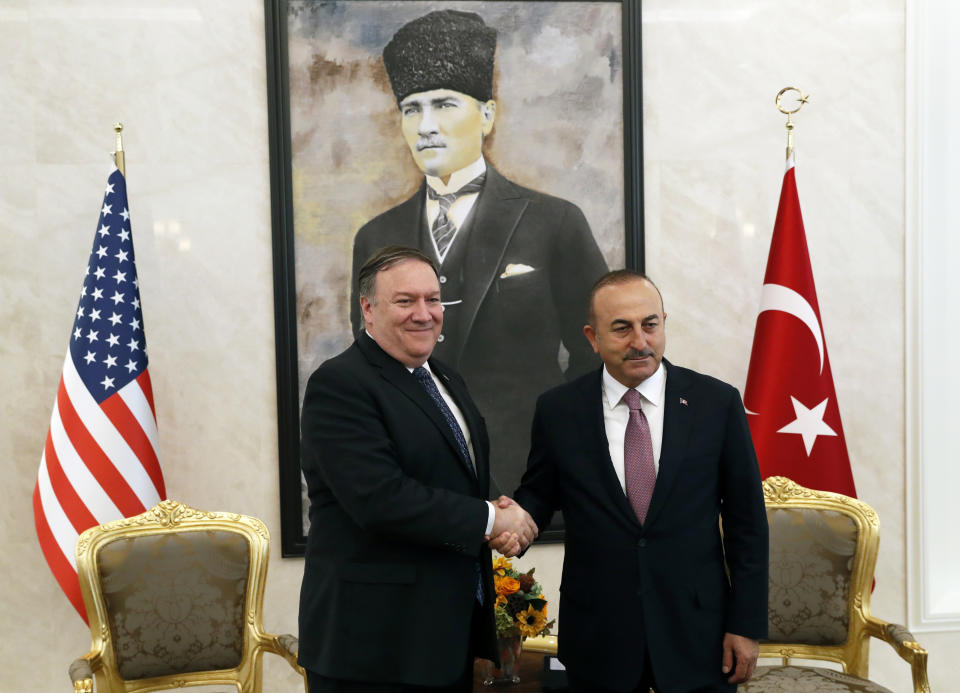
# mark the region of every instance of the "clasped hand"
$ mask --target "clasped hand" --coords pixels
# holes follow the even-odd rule
[[[538,527],[528,512],[512,499],[506,496],[500,496],[495,503],[495,519],[491,534],[486,538],[490,547],[505,556],[510,557],[515,556],[527,548],[538,535]]]

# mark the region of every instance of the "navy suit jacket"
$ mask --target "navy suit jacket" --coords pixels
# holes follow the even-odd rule
[[[646,521],[640,525],[612,467],[603,416],[601,369],[545,393],[537,402],[527,471],[514,497],[543,527],[555,510],[562,510],[567,526],[559,615],[559,657],[573,674],[594,679],[612,690],[633,690],[642,674],[644,648],[648,650],[657,683],[666,691],[687,691],[710,685],[724,691],[727,675],[721,675],[722,641],[725,631],[756,639],[767,635],[768,532],[760,474],[738,390],[718,380],[665,362],[667,370],[664,425],[659,471]]]
[[[452,683],[462,671],[473,641],[476,655],[495,660],[491,555],[482,538],[488,519],[488,441],[484,422],[457,373],[432,358],[428,363],[461,409],[471,436],[477,473],[469,469],[460,455],[454,435],[435,403],[407,368],[387,354],[364,332],[355,343],[341,354],[323,363],[308,380],[302,412],[301,463],[310,496],[310,519],[299,613],[300,665],[327,678],[434,686]],[[470,626],[476,602],[478,570],[485,593],[483,616],[471,634]]]

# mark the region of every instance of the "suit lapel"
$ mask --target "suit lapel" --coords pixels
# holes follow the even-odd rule
[[[438,363],[435,359],[430,359],[430,365],[432,370],[441,380],[460,410],[463,416],[470,434],[474,455],[474,460],[476,467],[476,475],[481,491],[485,497],[489,489],[489,472],[487,455],[481,444],[484,428],[480,415],[468,393],[458,380],[449,376],[442,364]],[[474,470],[468,469],[470,475],[474,477]]]
[[[447,441],[453,454],[460,462],[460,466],[470,477],[474,477],[473,469],[468,470],[465,462],[462,458],[454,434],[439,408],[413,374],[402,364],[385,353],[365,331],[358,336],[358,344],[369,361],[380,368],[381,376],[403,393],[431,420]]]
[[[693,413],[687,401],[694,398],[687,392],[688,382],[681,371],[664,359],[664,363],[667,369],[667,378],[665,392],[663,433],[658,474],[645,524],[649,526],[656,521],[657,516],[664,506],[679,473],[693,421]]]
[[[609,441],[606,435],[603,401],[602,377],[603,369],[602,367],[595,372],[594,377],[584,381],[584,394],[578,401],[583,403],[585,410],[580,418],[584,423],[586,430],[586,440],[590,441],[590,448],[598,464],[601,483],[605,492],[612,500],[614,505],[623,517],[636,528],[640,527],[638,520],[624,492],[614,468],[610,455]]]
[[[472,226],[469,233],[467,255],[462,293],[463,305],[470,307],[460,327],[461,347],[467,342],[479,309],[496,278],[502,264],[504,254],[530,200],[519,196],[515,187],[488,164],[486,182],[473,211]]]

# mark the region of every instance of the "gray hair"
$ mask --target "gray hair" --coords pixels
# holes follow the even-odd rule
[[[427,264],[439,279],[439,270],[435,262],[429,257],[417,249],[403,246],[393,245],[381,248],[365,261],[359,270],[357,279],[359,296],[375,303],[376,275],[380,272],[388,269],[402,262],[409,260],[416,260]]]
[[[645,274],[636,270],[626,269],[619,269],[608,272],[597,280],[594,284],[590,292],[588,308],[588,323],[595,328],[596,326],[596,315],[594,309],[594,299],[598,291],[608,286],[625,284],[634,281],[646,281],[656,289],[661,301],[661,309],[663,309],[663,299],[659,289],[653,281]]]

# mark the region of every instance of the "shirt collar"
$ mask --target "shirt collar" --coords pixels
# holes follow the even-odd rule
[[[441,195],[449,194],[455,192],[478,176],[486,171],[486,165],[482,154],[478,159],[468,166],[453,173],[449,178],[449,182],[445,185],[439,177],[430,176],[426,176],[427,184],[437,193]]]
[[[634,388],[647,402],[655,406],[662,406],[665,398],[666,367],[661,359],[658,369],[650,376]],[[603,393],[611,409],[619,404],[628,388],[613,377],[604,364],[602,376],[602,385]]]

